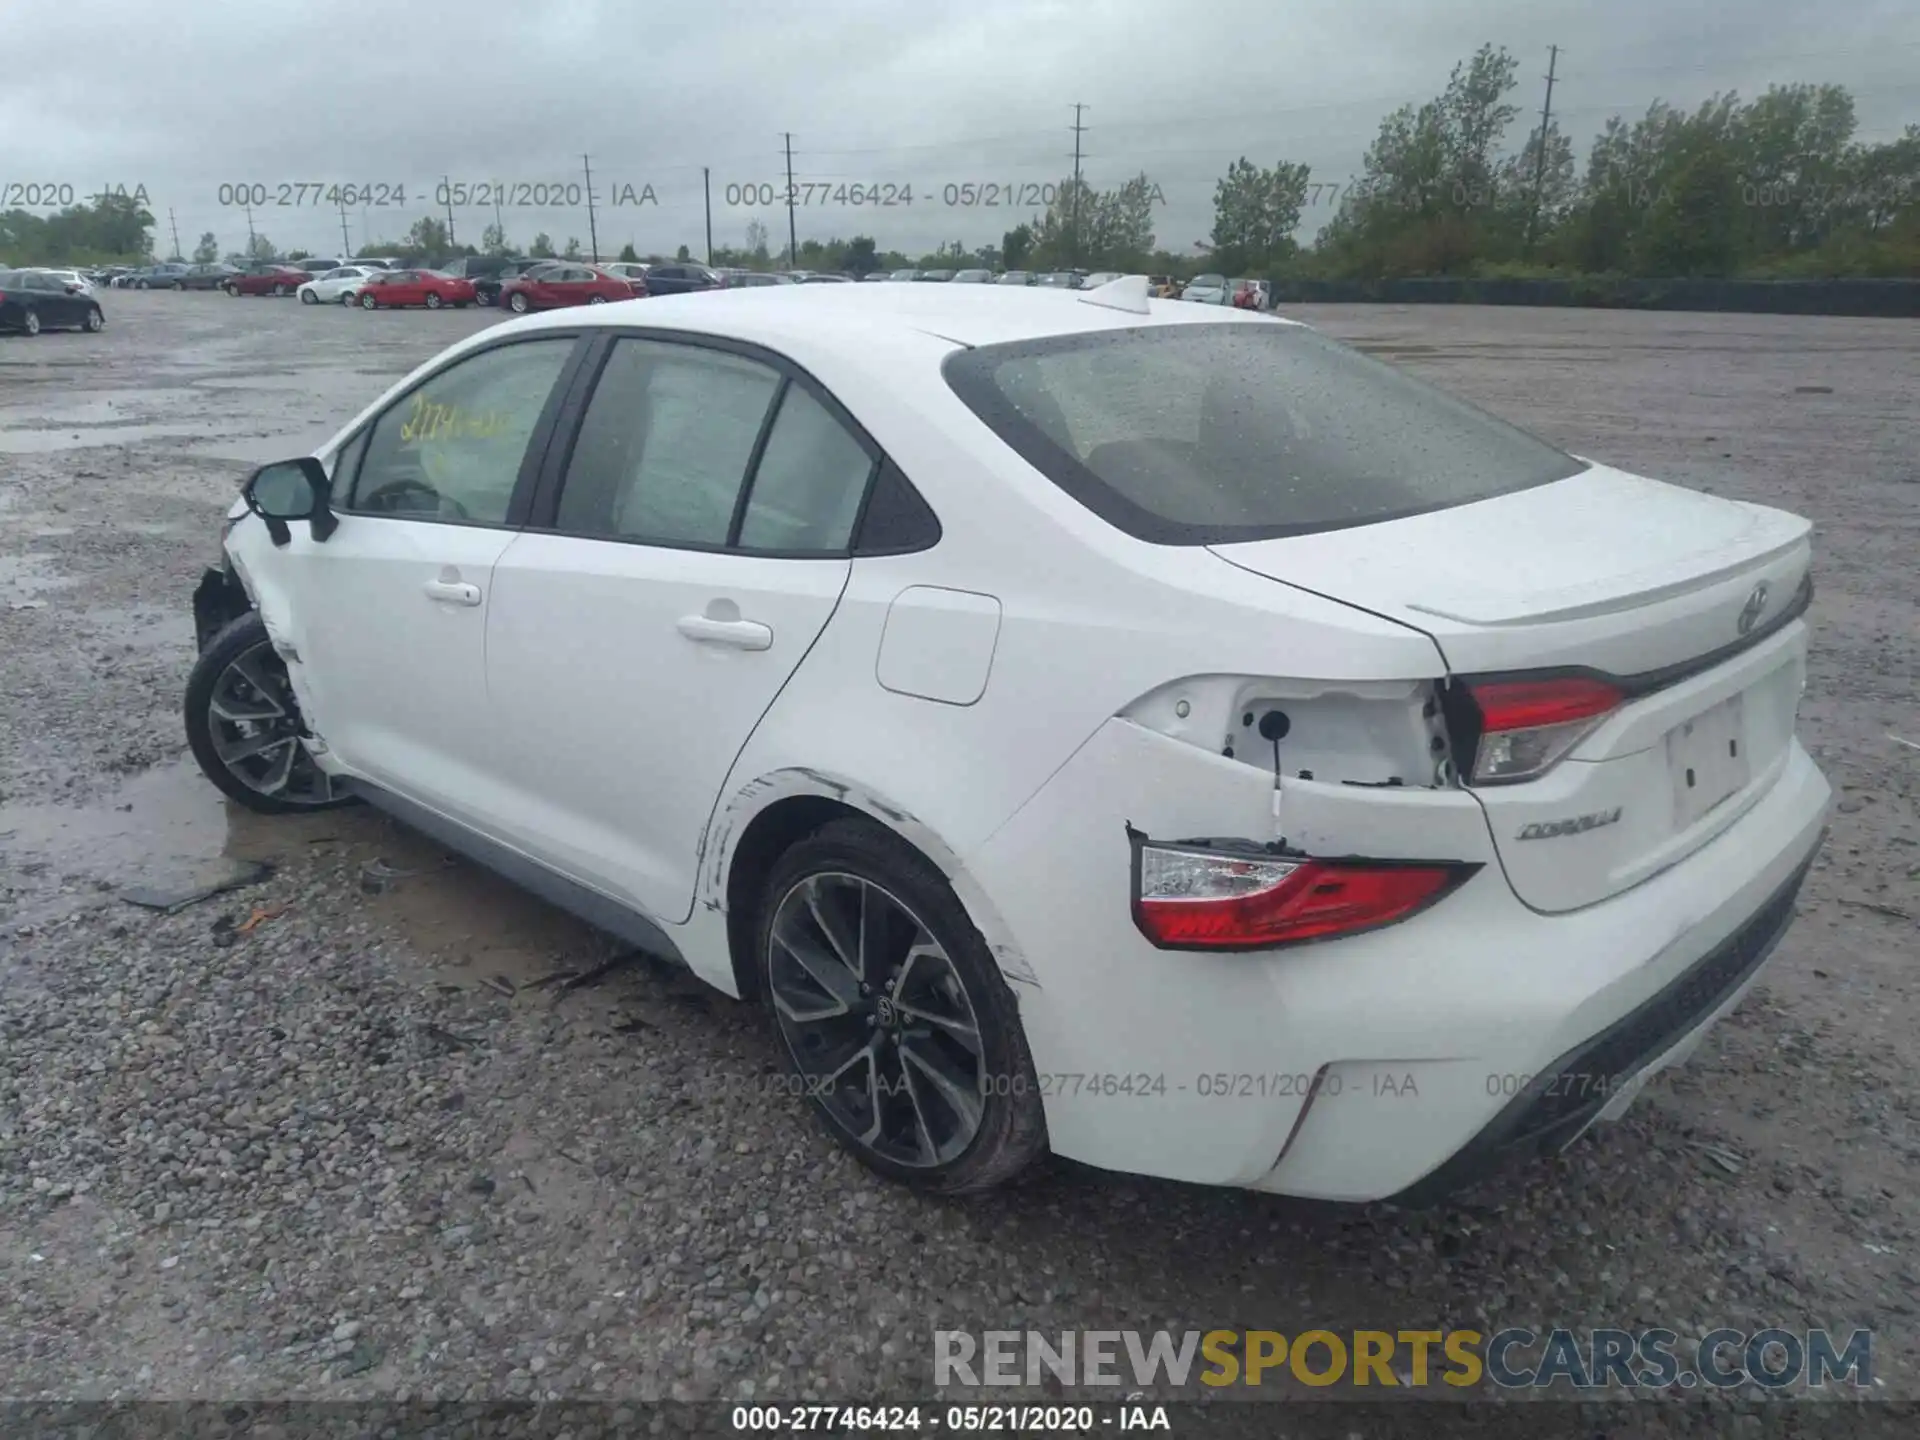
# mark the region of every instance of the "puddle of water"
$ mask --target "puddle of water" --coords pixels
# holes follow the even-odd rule
[[[98,426],[81,431],[59,430],[0,430],[0,454],[55,454],[88,448],[133,445],[152,439],[204,435],[211,426],[211,420],[194,423],[169,422]]]

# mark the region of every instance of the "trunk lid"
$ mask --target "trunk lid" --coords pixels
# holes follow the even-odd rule
[[[1800,517],[1595,466],[1565,480],[1474,503],[1373,525],[1282,539],[1212,546],[1216,555],[1243,568],[1404,623],[1433,637],[1455,678],[1571,669],[1593,671],[1622,682],[1628,698],[1559,763],[1534,781],[1474,787],[1515,892],[1533,908],[1556,913],[1595,903],[1659,872],[1723,832],[1778,778],[1791,744],[1804,673],[1805,625],[1791,619],[1810,568],[1810,523]]]

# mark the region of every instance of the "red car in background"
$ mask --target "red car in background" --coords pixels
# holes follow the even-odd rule
[[[475,288],[471,280],[424,269],[409,269],[377,272],[367,277],[358,292],[358,303],[365,310],[419,306],[437,310],[448,306],[462,308],[475,302]]]
[[[230,296],[257,295],[289,296],[295,294],[299,286],[313,277],[305,270],[291,263],[261,262],[247,265],[238,273],[226,278],[222,287]]]
[[[517,313],[575,305],[608,303],[647,296],[644,279],[626,279],[599,268],[583,264],[561,263],[547,265],[536,272],[514,277],[501,285],[498,304]]]

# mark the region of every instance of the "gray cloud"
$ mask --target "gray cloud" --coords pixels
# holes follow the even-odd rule
[[[407,205],[346,213],[351,242],[398,236],[432,204],[439,180],[541,185],[564,201],[581,181],[581,153],[592,154],[603,252],[632,241],[642,252],[703,245],[702,165],[711,168],[715,240],[739,244],[753,218],[784,243],[786,207],[744,202],[738,187],[783,183],[782,131],[793,132],[795,178],[829,201],[840,184],[911,186],[914,203],[881,209],[810,203],[796,217],[801,238],[872,233],[886,249],[994,241],[1028,212],[944,204],[949,182],[1048,182],[1071,169],[1073,102],[1085,103],[1086,174],[1098,186],[1146,169],[1167,196],[1156,227],[1162,244],[1183,249],[1209,231],[1213,181],[1235,156],[1308,161],[1322,182],[1354,175],[1383,113],[1438,92],[1452,64],[1489,39],[1521,57],[1521,106],[1537,113],[1548,44],[1563,47],[1556,110],[1581,147],[1610,113],[1636,114],[1657,97],[1690,107],[1717,89],[1756,94],[1770,82],[1828,79],[1854,88],[1864,136],[1887,139],[1920,113],[1920,9],[1906,0],[1850,0],[1818,8],[1760,0],[1738,7],[1642,0],[1602,7],[1495,0],[1459,8],[1386,0],[1193,0],[1182,8],[1136,0],[982,0],[948,16],[877,0],[820,0],[795,8],[741,0],[658,8],[601,0],[559,0],[536,7],[482,0],[413,12],[384,0],[206,0],[187,11],[136,12],[106,0],[9,0],[0,33],[54,37],[0,89],[0,181],[145,185],[167,246],[169,209],[188,248],[209,229],[228,250],[245,243],[247,218],[220,187],[267,186],[252,223],[285,247],[339,248],[340,213],[284,186],[346,182],[405,186]],[[588,237],[584,207],[503,208],[511,239]],[[475,240],[494,212],[468,206],[453,213],[457,236]],[[656,204],[612,204],[651,188]]]

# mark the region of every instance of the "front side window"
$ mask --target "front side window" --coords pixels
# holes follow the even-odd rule
[[[450,522],[503,525],[526,449],[551,392],[575,345],[571,336],[502,345],[455,363],[394,404],[373,426],[348,509],[363,513]]]
[[[1137,538],[1168,544],[1227,543],[1357,526],[1459,505],[1572,476],[1585,464],[1513,426],[1303,326],[1274,324],[1185,324],[1092,332],[974,349],[954,355],[943,368],[954,392],[1020,456],[1100,517]]]
[[[583,418],[559,501],[557,526],[569,534],[718,547],[727,543],[742,484],[781,377],[768,366],[724,351],[638,339],[622,339],[613,347]]]

